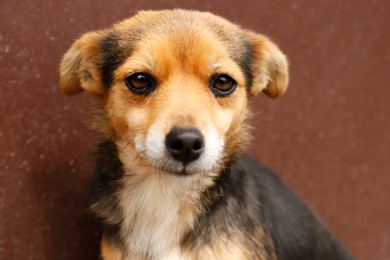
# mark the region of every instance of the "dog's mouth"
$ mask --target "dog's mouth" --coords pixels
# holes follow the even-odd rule
[[[148,156],[148,152],[145,152],[141,154],[140,153],[138,158],[144,161],[143,165],[151,168],[151,171],[158,174],[169,174],[169,175],[182,177],[198,175],[202,175],[204,174],[209,175],[210,173],[218,170],[219,160],[215,160],[212,164],[207,156],[202,156],[198,159],[194,161],[187,163],[183,163],[177,160],[176,160],[167,153],[163,154],[160,158],[155,158]]]
[[[177,173],[176,174],[176,175],[181,176],[187,176],[192,175],[195,173],[190,173],[187,171],[186,170],[184,167],[183,170],[181,172]]]
[[[171,158],[163,160],[159,162],[152,161],[148,158],[144,158],[148,163],[152,167],[153,167],[155,172],[162,174],[166,174],[183,177],[187,176],[191,176],[205,172],[205,170],[201,169],[190,164],[183,164],[171,159]]]
[[[180,171],[174,171],[165,169],[157,168],[158,172],[160,172],[164,174],[167,174],[175,176],[183,177],[196,175],[198,173],[190,172],[184,169]]]

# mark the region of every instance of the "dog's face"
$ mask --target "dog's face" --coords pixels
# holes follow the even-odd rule
[[[64,57],[61,64],[61,88],[65,94],[73,94],[85,90],[99,97],[103,105],[105,122],[114,130],[109,137],[114,140],[121,155],[120,159],[130,168],[135,164],[140,172],[164,172],[182,175],[189,175],[205,172],[216,171],[225,163],[241,152],[243,145],[248,140],[248,130],[245,122],[248,114],[248,97],[262,91],[272,97],[278,97],[285,91],[288,79],[286,58],[272,42],[265,37],[243,30],[221,18],[207,13],[173,10],[175,11],[142,12],[131,18],[117,24],[109,30],[88,33],[76,41]]]

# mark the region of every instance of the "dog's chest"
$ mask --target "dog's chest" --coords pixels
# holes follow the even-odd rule
[[[181,259],[180,250],[180,241],[186,231],[193,225],[198,209],[195,205],[199,198],[199,194],[194,183],[195,179],[190,180],[178,179],[172,176],[149,175],[148,177],[140,179],[128,178],[124,184],[124,188],[120,194],[120,204],[123,214],[123,220],[121,231],[128,253],[132,255],[141,255],[150,257],[153,259]]]

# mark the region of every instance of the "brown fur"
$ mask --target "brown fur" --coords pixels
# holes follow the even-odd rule
[[[66,94],[73,94],[85,90],[98,97],[102,107],[94,126],[104,139],[114,142],[125,177],[115,182],[122,188],[115,191],[114,196],[108,199],[96,201],[91,207],[93,212],[107,224],[120,226],[122,243],[114,245],[102,240],[102,255],[104,259],[145,259],[164,256],[128,249],[136,243],[128,236],[139,228],[159,225],[153,214],[168,215],[178,208],[178,214],[171,217],[175,219],[175,225],[166,229],[171,232],[166,239],[172,239],[177,248],[169,248],[168,256],[175,256],[175,250],[186,259],[253,259],[252,247],[245,242],[245,234],[237,227],[232,227],[231,234],[236,234],[228,237],[215,232],[212,244],[200,244],[188,246],[181,241],[196,225],[199,216],[204,215],[207,201],[202,201],[202,196],[212,196],[206,193],[222,170],[242,153],[250,136],[246,121],[248,117],[248,94],[255,95],[262,91],[271,97],[281,96],[286,89],[288,81],[287,60],[275,44],[265,37],[245,30],[221,18],[208,13],[176,10],[172,11],[142,12],[115,25],[110,29],[86,34],[74,43],[61,62],[61,89]],[[206,132],[215,127],[216,135],[224,140],[221,159],[215,162],[211,170],[198,173],[190,184],[181,184],[172,192],[172,185],[177,182],[176,177],[153,165],[137,145],[137,140],[145,140],[154,126],[165,136],[173,127],[196,128]],[[159,87],[149,96],[143,96],[129,91],[124,82],[127,77],[136,71],[151,74],[157,81]],[[237,83],[237,89],[227,97],[217,98],[210,92],[209,85],[210,77],[216,74],[229,74]],[[261,259],[272,259],[275,255],[266,251],[267,238],[260,224],[256,236],[258,240],[256,258]],[[161,212],[158,203],[162,195],[171,197]],[[151,209],[145,208],[145,203],[151,203]],[[154,178],[159,178],[155,188]],[[148,225],[144,224],[145,219],[149,220]]]
[[[103,88],[100,84],[101,78],[98,67],[99,63],[98,57],[100,56],[101,49],[98,43],[99,39],[105,34],[102,32],[92,32],[85,35],[73,44],[70,50],[63,57],[60,67],[60,86],[64,94],[76,94],[83,90],[86,90],[95,95],[103,95]]]
[[[123,259],[123,255],[121,249],[116,246],[111,243],[110,243],[103,237],[101,241],[101,253],[102,259],[107,260],[121,260]]]

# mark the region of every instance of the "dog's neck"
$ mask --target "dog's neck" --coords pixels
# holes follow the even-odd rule
[[[193,259],[184,253],[181,246],[185,248],[196,246],[198,238],[197,234],[209,232],[209,227],[204,225],[204,220],[213,209],[225,197],[227,188],[237,182],[237,176],[230,173],[230,167],[225,163],[225,169],[218,174],[214,173],[201,173],[190,176],[178,176],[150,169],[142,164],[129,149],[118,147],[113,141],[107,140],[99,143],[98,156],[93,181],[93,193],[91,209],[105,224],[105,231],[108,238],[116,240],[116,245],[121,247],[125,259]],[[235,245],[222,243],[219,246],[230,247]],[[205,247],[205,254],[212,252]],[[213,255],[207,257],[215,258]]]
[[[216,175],[212,173],[202,173],[189,176],[179,176],[159,171],[135,162],[140,161],[130,150],[122,147],[118,156],[123,168],[122,189],[118,192],[119,206],[122,212],[121,233],[125,246],[129,249],[131,254],[148,254],[152,259],[170,257],[178,250],[181,241],[183,237],[194,225],[199,214],[203,209],[200,202],[203,192],[214,183],[213,179]]]

